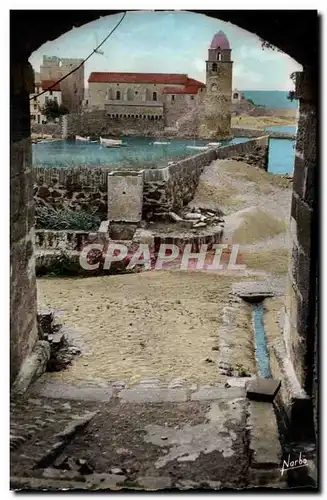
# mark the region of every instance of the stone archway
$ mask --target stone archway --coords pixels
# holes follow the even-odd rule
[[[293,363],[298,382],[309,395],[313,396],[314,374],[316,367],[316,354],[315,350],[317,330],[316,286],[317,264],[315,249],[318,219],[318,176],[316,146],[316,112],[317,104],[319,28],[316,11],[257,11],[255,16],[248,15],[248,11],[191,11],[232,23],[260,37],[289,55],[303,65],[305,71],[298,76],[296,94],[300,101],[300,117],[298,130],[291,222],[293,245],[293,259],[290,271],[290,303],[286,305],[285,347]],[[31,53],[44,43],[57,38],[71,29],[95,20],[102,16],[116,14],[121,11],[52,11],[49,25],[49,11],[11,11],[11,232],[11,382],[15,378],[23,362],[37,340],[36,315],[36,290],[33,255],[33,211],[29,104],[29,95],[33,90],[33,74],[28,59]]]

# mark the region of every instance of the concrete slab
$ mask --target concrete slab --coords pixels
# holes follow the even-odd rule
[[[246,281],[237,283],[232,286],[233,293],[237,295],[244,300],[251,302],[258,302],[263,300],[268,297],[272,297],[274,295],[270,286],[268,282],[263,280],[264,281]]]
[[[254,400],[259,401],[272,402],[276,395],[281,385],[280,380],[259,378],[256,378],[249,381],[246,385],[246,394],[248,398]]]
[[[131,172],[119,173],[108,173],[108,220],[117,222],[121,221],[128,222],[139,222],[142,217],[143,193],[143,174],[138,172]]]
[[[109,402],[113,394],[113,389],[108,387],[81,386],[59,383],[41,383],[33,385],[33,392],[41,396],[51,398],[77,400],[84,401],[88,401]]]
[[[230,399],[244,397],[245,395],[245,391],[242,387],[219,388],[213,388],[215,387],[208,388],[202,387],[196,392],[191,395],[191,401],[200,401],[222,399]]]
[[[166,389],[156,388],[149,386],[151,387],[125,389],[119,392],[118,396],[123,403],[152,403],[175,402],[183,402],[187,401],[188,397],[188,391],[184,389]]]
[[[275,412],[272,404],[270,403],[251,401],[248,408],[249,414],[249,433],[250,441],[249,446],[252,453],[251,468],[261,468],[265,467],[280,468],[281,466],[282,452],[279,440],[279,436]]]

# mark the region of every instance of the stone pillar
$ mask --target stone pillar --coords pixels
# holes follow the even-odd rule
[[[299,118],[296,147],[296,153],[293,178],[293,190],[290,225],[292,240],[292,262],[289,270],[288,287],[286,294],[286,308],[284,332],[284,337],[287,353],[293,364],[296,375],[301,386],[312,398],[315,357],[314,353],[317,291],[316,286],[316,274],[318,257],[317,253],[318,249],[314,241],[319,230],[317,216],[317,191],[318,193],[316,142],[317,138],[316,125],[316,102],[317,92],[316,88],[317,80],[314,75],[305,70],[304,73],[297,73],[295,96],[299,99]]]
[[[11,385],[19,371],[24,360],[30,353],[37,339],[37,309],[34,248],[34,212],[30,128],[29,94],[33,92],[34,84],[34,77],[32,68],[28,61],[15,61],[12,56],[10,84],[11,90],[11,132],[10,171],[10,222],[11,226],[10,243],[10,378]]]

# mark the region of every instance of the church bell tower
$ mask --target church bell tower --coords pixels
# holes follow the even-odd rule
[[[231,60],[231,51],[229,42],[225,34],[220,30],[213,38],[210,46],[208,50],[208,59],[206,62],[206,89],[203,104],[204,108],[200,128],[200,136],[207,139],[213,139],[218,140],[230,137],[231,119],[232,86],[232,71],[233,63]]]

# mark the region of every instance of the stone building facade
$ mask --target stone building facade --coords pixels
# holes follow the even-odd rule
[[[50,101],[58,102],[57,103],[59,107],[62,103],[62,94],[60,84],[53,85],[57,82],[49,80],[45,81],[41,81],[35,80],[35,86],[34,93],[30,97],[30,108],[31,124],[42,124],[47,122],[46,116],[43,115],[42,110],[46,104]],[[50,88],[51,86],[51,90],[46,90]],[[42,95],[38,94],[42,93]]]
[[[40,81],[46,80],[57,81],[72,71],[76,67],[80,66],[77,70],[60,82],[60,88],[62,92],[62,104],[71,112],[81,112],[84,95],[84,70],[83,59],[63,58],[43,56],[43,62],[40,68]]]
[[[209,49],[206,74],[206,84],[190,77],[186,74],[142,73],[110,73],[92,72],[88,80],[88,92],[84,104],[84,111],[105,111],[110,118],[122,120],[130,119],[145,120],[149,117],[155,120],[163,120],[165,127],[174,127],[178,129],[181,123],[184,130],[191,127],[192,131],[191,135],[217,139],[230,136],[232,87],[232,71],[231,50],[226,35],[220,31],[214,36]]]
[[[88,80],[88,96],[85,100],[85,110],[91,111],[100,110],[105,110],[110,118],[125,119],[137,119],[142,120],[152,116],[154,120],[164,120],[165,126],[172,126],[187,108],[192,108],[200,100],[200,95],[205,89],[205,83],[190,78],[185,74],[141,73],[102,73],[92,72]]]

